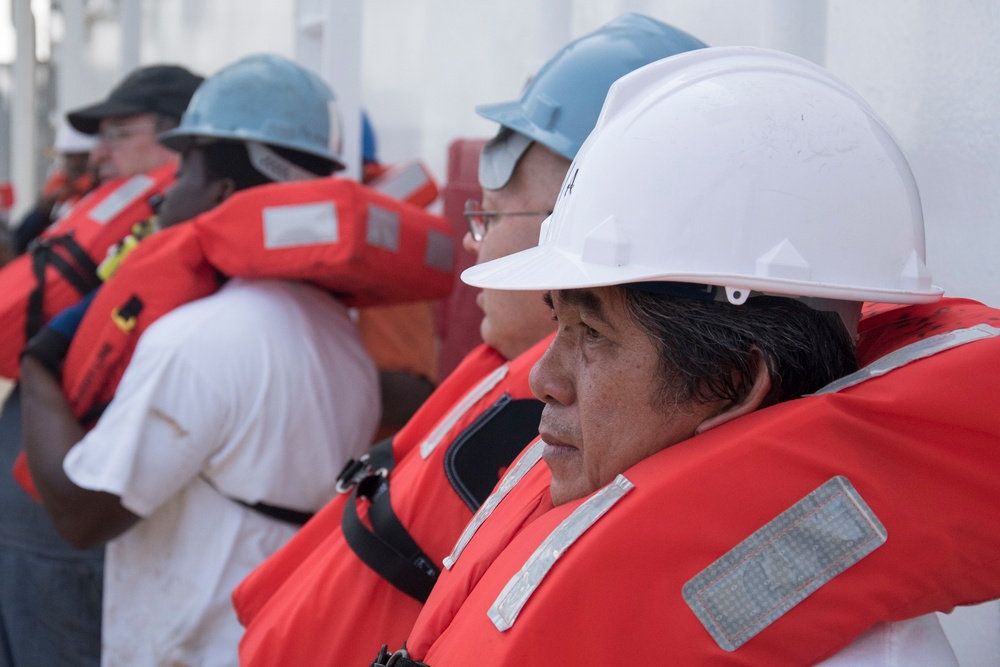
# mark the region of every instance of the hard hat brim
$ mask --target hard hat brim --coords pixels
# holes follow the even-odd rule
[[[905,303],[933,303],[941,298],[943,291],[940,287],[932,286],[924,291],[861,288],[847,285],[823,285],[806,281],[769,279],[755,276],[722,276],[717,273],[693,274],[670,274],[650,267],[636,266],[628,268],[584,262],[576,255],[547,244],[528,249],[468,268],[461,275],[463,282],[474,287],[516,291],[537,291],[592,288],[619,285],[630,283],[667,281],[733,287],[780,296],[821,298],[854,301]]]

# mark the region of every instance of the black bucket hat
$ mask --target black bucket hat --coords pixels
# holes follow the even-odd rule
[[[131,73],[111,91],[106,100],[68,113],[66,118],[76,130],[89,135],[97,135],[101,120],[108,117],[127,116],[142,113],[155,113],[174,118],[179,120],[187,107],[190,100],[203,78],[182,67],[173,65],[155,65],[139,68]]]

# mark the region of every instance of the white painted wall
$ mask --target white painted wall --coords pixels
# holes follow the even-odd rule
[[[712,45],[741,44],[785,48],[822,63],[865,96],[895,131],[918,179],[925,207],[928,263],[936,280],[949,294],[967,296],[1000,306],[1000,288],[992,252],[1000,248],[1000,39],[1000,5],[993,0],[879,0],[547,0],[366,0],[363,7],[362,59],[362,101],[378,131],[382,158],[392,161],[420,156],[443,178],[447,144],[458,136],[491,136],[495,127],[473,114],[474,105],[516,97],[529,75],[565,41],[590,31],[625,10],[642,11],[686,30]],[[259,49],[291,54],[291,3],[253,3],[253,13],[240,0],[146,0],[142,60],[176,60],[209,73],[239,56]]]

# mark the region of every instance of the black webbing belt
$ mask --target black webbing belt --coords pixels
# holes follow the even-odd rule
[[[101,285],[96,273],[97,265],[70,234],[37,239],[28,248],[32,258],[32,269],[35,279],[35,285],[29,296],[24,338],[28,340],[38,332],[44,323],[44,301],[46,281],[45,273],[48,266],[55,268],[82,297]],[[75,264],[58,252],[57,247],[63,247]]]
[[[351,499],[346,503],[342,518],[342,529],[346,541],[355,554],[374,571],[400,591],[421,602],[426,600],[440,573],[433,560],[422,551],[395,515],[390,500],[388,476],[395,464],[390,438],[377,444],[360,460],[349,462],[338,480],[338,489],[345,493],[354,487]],[[357,502],[360,497],[369,500],[368,518],[371,530],[364,524],[357,513]]]
[[[302,526],[312,518],[314,514],[288,508],[262,503],[256,503],[252,504],[245,501],[223,493],[209,477],[205,473],[201,473],[200,477],[213,489],[222,496],[247,508],[273,519],[281,521],[298,526]]]
[[[269,517],[278,520],[291,524],[301,526],[308,522],[315,514],[262,503],[251,504],[238,499],[232,498],[238,503],[252,510]]]

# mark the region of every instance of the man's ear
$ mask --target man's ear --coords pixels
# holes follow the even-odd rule
[[[753,355],[756,365],[756,370],[753,383],[746,395],[740,401],[733,403],[726,403],[718,413],[707,418],[696,427],[695,434],[702,433],[755,411],[759,409],[769,394],[772,386],[767,364],[758,350],[754,350]]]
[[[216,188],[215,205],[220,204],[236,191],[236,186],[235,181],[231,178],[226,177],[216,181]]]

